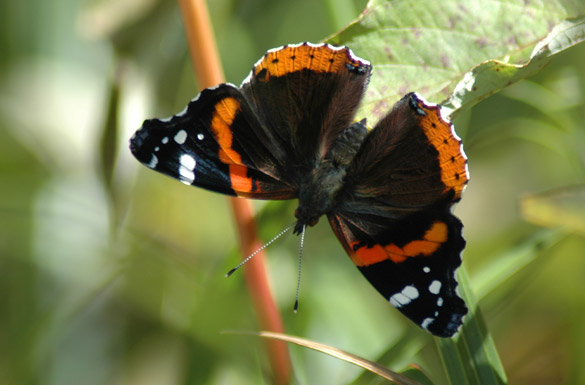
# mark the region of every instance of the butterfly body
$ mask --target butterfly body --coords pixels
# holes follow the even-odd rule
[[[336,138],[326,156],[317,162],[314,167],[305,177],[298,187],[298,195],[299,205],[294,213],[298,220],[294,233],[300,233],[304,225],[314,226],[321,216],[334,210],[339,192],[344,187],[347,170],[367,133],[367,129],[363,122],[356,122],[349,126]]]
[[[353,55],[349,48],[301,43],[268,51],[255,65],[240,87],[224,84],[204,90],[180,113],[168,119],[148,119],[131,139],[130,148],[135,157],[149,167],[188,184],[229,195],[257,199],[298,199],[294,233],[301,233],[305,226],[314,226],[324,214],[349,257],[370,282],[389,302],[421,327],[438,336],[451,337],[458,329],[467,310],[463,301],[456,293],[455,269],[461,264],[460,254],[465,245],[461,232],[462,224],[450,211],[459,198],[468,180],[467,163],[460,141],[449,122],[442,117],[440,107],[426,102],[415,93],[407,94],[369,131],[364,121],[354,121],[357,109],[366,89],[371,71],[370,63]]]

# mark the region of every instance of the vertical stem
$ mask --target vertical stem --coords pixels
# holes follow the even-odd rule
[[[207,8],[204,0],[178,0],[185,28],[186,35],[195,72],[202,88],[206,88],[224,82],[224,77]],[[274,302],[268,282],[265,267],[264,252],[260,252],[243,268],[248,289],[252,298],[261,328],[271,331],[283,332],[284,328],[280,314]],[[230,198],[231,203],[239,236],[241,252],[244,258],[262,246],[258,238],[255,223],[250,203],[244,199]],[[282,341],[272,340],[267,340],[267,350],[272,369],[275,384],[284,385],[290,382],[291,371],[290,358],[286,344]]]

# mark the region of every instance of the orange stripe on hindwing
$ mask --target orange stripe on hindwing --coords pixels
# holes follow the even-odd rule
[[[228,165],[232,189],[237,193],[238,191],[249,192],[252,190],[252,179],[247,176],[248,167],[243,164],[241,156],[238,152],[233,149],[233,134],[231,127],[236,116],[241,110],[240,102],[230,96],[218,102],[212,115],[211,130],[220,148],[218,155],[221,162]]]
[[[411,257],[426,256],[430,256],[435,253],[448,238],[448,228],[446,223],[441,221],[435,221],[429,229],[424,234],[423,239],[411,241],[401,247],[394,244],[383,245],[363,246],[354,251],[351,257],[353,262],[358,266],[366,266],[384,261],[389,259],[396,263],[400,263]],[[360,243],[356,241],[349,244],[352,248]]]

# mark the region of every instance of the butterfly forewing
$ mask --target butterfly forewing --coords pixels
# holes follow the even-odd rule
[[[135,157],[150,168],[180,180],[185,184],[194,185],[225,194],[264,199],[289,199],[295,196],[294,185],[281,177],[281,168],[272,153],[279,150],[262,136],[263,131],[256,128],[260,125],[238,88],[229,84],[223,84],[213,88],[205,90],[187,106],[184,111],[168,119],[157,119],[147,120],[131,139],[131,150]],[[239,135],[231,129],[236,124],[241,132],[246,132],[246,135]]]
[[[324,156],[340,132],[351,124],[367,85],[371,69],[369,62],[354,56],[347,47],[334,47],[326,44],[318,45],[304,43],[297,45],[290,45],[268,52],[254,67],[251,74],[242,85],[242,91],[276,142],[286,149],[282,160],[288,167],[288,171],[292,173],[299,169],[306,174]]]

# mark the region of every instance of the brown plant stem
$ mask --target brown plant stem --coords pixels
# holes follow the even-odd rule
[[[194,69],[201,88],[205,88],[216,85],[225,81],[207,8],[204,0],[178,0]],[[268,282],[265,267],[264,253],[260,252],[243,269],[247,285],[262,329],[283,333],[284,329],[280,314],[274,302]],[[262,245],[258,240],[256,226],[250,202],[244,199],[230,198],[236,225],[238,230],[241,250],[243,257],[250,255]],[[284,342],[270,339],[267,344],[268,355],[272,368],[274,384],[282,385],[290,383],[291,369],[290,359],[288,348]]]

